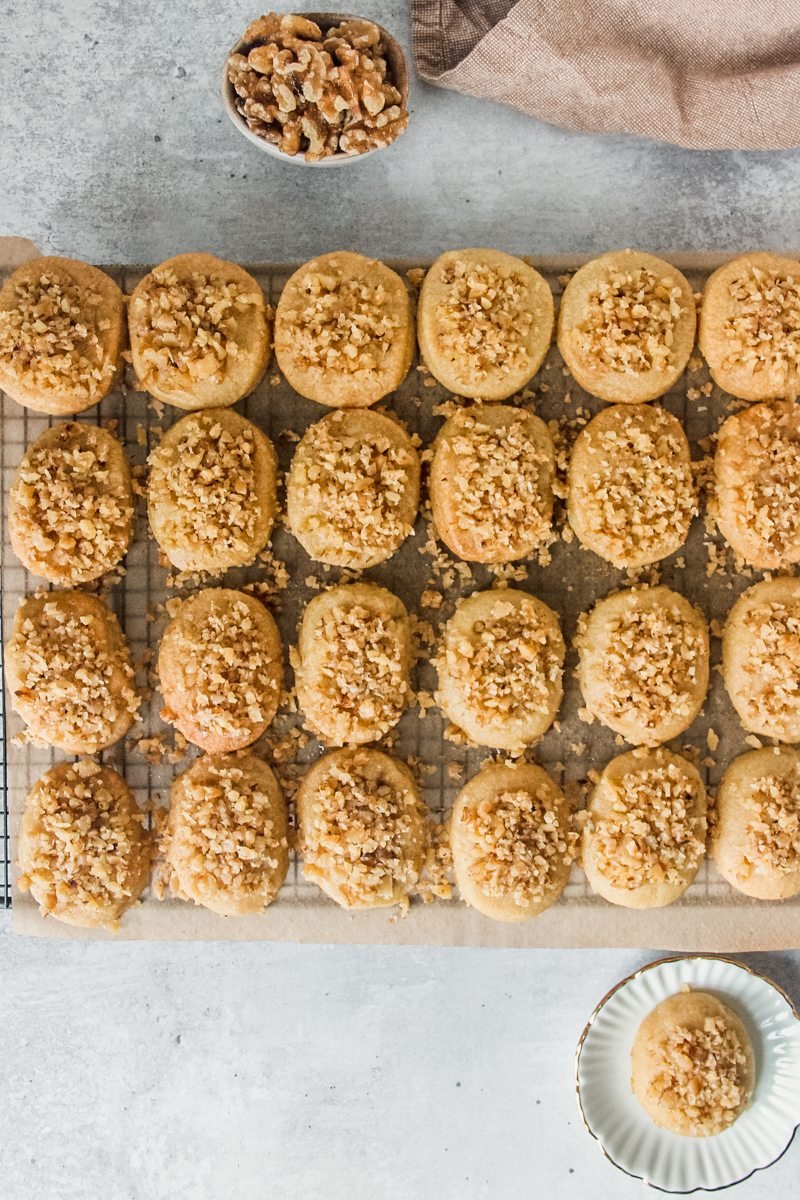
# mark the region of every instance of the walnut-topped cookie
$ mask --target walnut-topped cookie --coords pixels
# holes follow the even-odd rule
[[[454,554],[467,561],[503,563],[526,557],[552,542],[553,486],[555,475],[555,451],[550,433],[544,422],[528,410],[501,405],[482,405],[460,409],[441,429],[435,440],[429,486],[435,532]]]
[[[781,900],[800,894],[800,751],[793,747],[764,747],[741,755],[729,765],[718,788],[716,800],[716,817],[712,832],[710,851],[717,869],[734,888],[756,899]]]
[[[361,411],[333,412],[309,428],[297,446],[287,480],[287,525],[311,558],[323,563],[362,570],[389,559],[412,532],[419,504],[420,464],[418,453],[401,423],[381,412]]]
[[[109,747],[122,738],[136,719],[141,700],[135,685],[130,649],[116,617],[99,598],[81,591],[56,591],[26,598],[15,613],[12,635],[5,649],[5,673],[13,707],[27,724],[29,736],[73,754],[92,754]]]
[[[298,704],[313,728],[319,732],[325,742],[336,745],[357,744],[378,740],[397,724],[410,697],[410,670],[412,658],[411,631],[408,614],[400,599],[386,589],[370,583],[356,583],[332,588],[314,597],[306,607],[301,624],[297,650],[293,655]]]
[[[303,858],[302,873],[345,909],[363,909],[390,906],[402,902],[417,883],[424,865],[428,846],[426,810],[418,789],[406,764],[379,751],[363,747],[335,750],[325,755],[306,772],[295,798],[298,828],[298,849]]]
[[[446,717],[465,732],[475,744],[518,752],[539,739],[554,721],[563,695],[562,674],[565,647],[556,614],[538,598],[516,589],[503,587],[473,594],[460,601],[445,629],[437,664],[439,679],[437,701]]]
[[[662,585],[627,588],[598,601],[591,611],[581,616],[575,643],[579,653],[578,680],[588,713],[635,745],[655,746],[682,733],[695,720],[705,700],[709,678],[709,632],[703,615],[681,595]]]
[[[485,401],[503,400],[526,386],[542,365],[551,341],[554,323],[554,300],[547,281],[525,261],[499,251],[484,249],[449,250],[440,256],[427,271],[418,299],[417,328],[420,350],[428,368],[442,385],[458,395]]]
[[[114,568],[126,553],[134,536],[135,510],[130,467],[121,443],[105,428],[80,422],[67,422],[49,428],[29,447],[14,476],[8,499],[8,530],[13,550],[26,568],[34,574],[64,587],[93,581]]]
[[[688,440],[678,419],[659,405],[624,404],[601,410],[583,429],[574,443],[569,464],[567,509],[569,524],[583,545],[619,569],[631,569],[659,561],[678,550],[685,543],[693,517],[698,513],[697,489],[694,482]]]
[[[39,257],[24,264],[8,277],[0,290],[0,388],[20,404],[34,411],[63,416],[75,414],[102,401],[118,379],[125,336],[125,311],[122,293],[116,283],[104,272],[78,260],[56,257]]]
[[[171,426],[149,458],[148,513],[153,534],[170,562],[180,570],[218,572],[251,563],[268,542],[277,513],[277,460],[272,443],[258,427],[230,409],[216,409],[190,414]]]
[[[723,677],[727,691],[745,729],[755,734],[787,742],[800,742],[800,578],[779,577],[757,583],[742,594],[729,613],[723,630]]]
[[[188,253],[165,260],[144,277],[131,294],[128,315],[133,366],[140,386],[160,401],[188,410],[228,407],[252,392],[262,378],[270,357],[270,321],[263,294],[256,280],[240,266],[204,253]]]
[[[248,594],[233,589],[206,588],[185,599],[165,631],[160,646],[157,669],[165,705],[161,715],[194,744],[211,753],[224,753],[248,747],[264,732],[276,715],[283,683],[283,667],[280,637],[275,621],[263,604]]]
[[[660,907],[674,902],[692,882],[705,855],[707,798],[704,786],[696,767],[683,757],[661,747],[653,749],[638,748],[613,758],[605,767],[593,791],[588,807],[588,818],[583,831],[582,863],[592,890],[610,902],[629,908]]]
[[[759,569],[787,569],[800,560],[800,404],[794,401],[781,401],[771,404],[756,404],[727,418],[720,427],[714,461],[715,491],[713,510],[719,529],[736,554]]]
[[[800,392],[800,261],[765,252],[743,255],[724,265],[709,276],[704,289],[699,321],[699,345],[715,382],[732,395],[748,401],[761,401],[794,397]]]
[[[683,374],[695,342],[696,310],[692,289],[683,274],[662,259],[636,250],[611,251],[581,267],[567,284],[559,310],[557,342],[565,362],[578,384],[591,394],[611,403],[644,403],[665,394]]]
[[[174,781],[170,793],[170,808],[164,836],[164,856],[170,872],[169,885],[173,894],[226,916],[262,912],[275,898],[287,874],[289,861],[286,805],[276,775],[264,761],[251,754],[201,756]]]
[[[571,827],[570,805],[543,767],[527,763],[516,765],[492,763],[486,765],[463,787],[454,804],[449,829],[454,871],[461,898],[486,916],[500,921],[520,921],[538,915],[556,901],[565,888],[576,851],[576,836]]]
[[[146,813],[140,809],[123,778],[112,768],[84,758],[76,763],[60,763],[49,770],[36,782],[27,797],[19,831],[17,852],[20,874],[17,884],[22,891],[30,891],[44,915],[78,927],[115,927],[121,915],[137,901],[150,880],[151,846]]]
[[[275,321],[275,351],[278,363],[289,384],[300,394],[330,408],[368,407],[399,387],[411,366],[414,348],[414,333],[410,298],[401,277],[382,263],[358,254],[341,251],[320,256],[303,265],[287,281],[277,306]]]

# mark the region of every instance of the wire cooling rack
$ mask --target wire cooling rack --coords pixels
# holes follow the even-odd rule
[[[424,551],[429,527],[423,512],[412,535],[392,559],[365,574],[397,593],[411,612],[438,628],[452,612],[457,597],[497,582],[492,570],[439,561],[446,571],[446,587]],[[168,574],[147,531],[143,504],[122,579],[102,589],[130,641],[135,663],[155,654],[166,619],[162,606],[170,596],[187,594],[168,585]],[[446,737],[446,724],[435,707],[423,712],[409,709],[384,748],[417,764],[421,786],[431,812],[444,816],[460,788],[491,752],[456,744]],[[558,538],[549,563],[524,562],[521,578],[509,582],[541,597],[559,614],[569,646],[580,614],[596,600],[632,580],[579,547]],[[583,780],[624,748],[609,730],[580,720],[582,700],[574,678],[575,654],[569,650],[565,672],[565,695],[557,723],[530,754],[563,783]],[[54,421],[25,410],[0,394],[3,437],[0,441],[2,488],[2,622],[7,631],[21,597],[44,585],[21,568],[8,543],[6,504],[10,482],[26,447]],[[708,575],[708,539],[702,518],[695,521],[686,547],[659,566],[659,580],[689,597],[712,620],[722,620],[739,593],[759,576],[726,569]],[[19,742],[21,723],[11,712],[3,729],[2,903],[11,904],[13,836],[28,788],[62,754]],[[297,438],[327,411],[292,392],[272,363],[257,390],[237,408],[262,428],[274,441],[283,473],[288,468]],[[716,670],[712,670],[712,683],[705,709],[687,734],[672,745],[694,752],[707,784],[713,788],[729,759],[748,748]],[[143,704],[142,720],[131,735],[101,757],[123,773],[140,802],[166,802],[171,781],[196,755],[192,747],[182,762],[149,763],[137,745],[137,739],[171,734],[158,715],[159,695]],[[283,526],[276,527],[271,551],[288,568],[291,584],[268,601],[280,626],[287,661],[302,609],[319,588],[339,582],[343,572],[313,563]],[[130,388],[118,391],[77,419],[92,423],[113,421],[134,465],[142,465],[164,429],[185,414],[167,407],[156,411],[145,395]],[[531,389],[516,399],[557,425],[564,445],[577,433],[578,418],[591,416],[604,405],[583,393],[567,375],[555,345]],[[662,403],[683,421],[695,459],[703,455],[701,444],[730,412],[731,399],[714,387],[706,396],[708,375],[697,359]],[[416,362],[403,386],[386,403],[427,446],[442,424],[435,408],[451,398]],[[701,910],[689,921],[704,922],[718,909],[753,904],[730,888],[706,862],[676,910]],[[330,904],[303,877],[295,860],[275,909]],[[559,906],[609,907],[592,895],[576,866]],[[274,305],[290,268],[250,267]],[[227,587],[266,581],[271,572],[264,562],[223,577]],[[208,928],[188,936],[239,937],[225,920],[208,913]],[[668,944],[661,925],[658,937],[647,931],[629,938],[615,931],[616,944]],[[128,293],[146,268],[110,269],[110,273]],[[429,662],[421,661],[416,672],[416,688],[433,692],[436,678]],[[281,710],[275,726],[285,733],[302,721],[298,714]],[[420,608],[425,589],[446,593],[439,609]],[[322,750],[313,738],[297,756],[300,763],[312,761]],[[558,267],[540,264],[558,295],[562,289]],[[693,927],[692,945],[721,950],[710,934],[707,940]],[[302,920],[287,923],[288,935],[303,941]],[[701,288],[705,273],[684,266],[694,287]],[[710,756],[707,736],[712,728],[720,741]],[[568,942],[581,945],[579,922]],[[62,935],[55,922],[47,921],[47,932]],[[620,927],[635,917],[619,911]],[[714,638],[712,661],[718,661],[718,642]],[[402,272],[414,264],[393,264]],[[396,940],[415,940],[406,932]],[[145,910],[158,903],[146,899]]]

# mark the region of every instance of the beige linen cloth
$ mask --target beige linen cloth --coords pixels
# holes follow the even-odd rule
[[[412,29],[417,68],[424,79],[441,86],[509,104],[553,124],[591,132],[640,134],[692,148],[774,149],[800,146],[800,0],[516,0],[412,0]]]

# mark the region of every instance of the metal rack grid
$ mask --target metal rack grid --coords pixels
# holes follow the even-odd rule
[[[423,763],[420,781],[430,810],[443,816],[462,785],[492,752],[454,744],[445,737],[445,723],[436,708],[421,714],[415,708],[405,714],[391,742],[394,753]],[[597,599],[630,580],[577,545],[559,540],[553,545],[550,565],[528,562],[526,580],[511,584],[534,592],[559,612],[569,646],[580,613]],[[105,593],[130,640],[135,662],[148,650],[154,653],[166,618],[153,614],[174,591],[167,590],[166,573],[140,511],[135,541],[127,558],[125,578]],[[577,715],[582,702],[574,677],[575,653],[569,650],[565,672],[565,695],[558,722],[529,755],[550,769],[559,782],[584,780],[589,769],[603,764],[623,749],[610,731],[596,723],[586,726]],[[25,448],[53,421],[22,409],[0,394],[3,437],[0,446],[2,489],[2,617],[8,630],[20,597],[42,585],[19,566],[8,544],[5,504],[11,479]],[[420,553],[427,535],[427,522],[421,514],[414,534],[391,560],[365,573],[369,578],[397,592],[410,610],[440,626],[459,596],[496,582],[490,569],[474,565],[469,581],[448,587],[445,605],[437,612],[419,611],[420,594],[431,581],[430,559]],[[659,566],[660,579],[699,605],[708,618],[722,620],[738,594],[756,578],[724,571],[708,577],[703,519],[695,521],[686,548]],[[262,383],[239,408],[274,440],[283,473],[290,463],[296,437],[325,411],[294,393],[280,376],[273,360]],[[158,415],[142,393],[118,391],[77,419],[93,422],[113,420],[134,464],[141,464],[163,430],[185,414],[167,407]],[[4,723],[3,850],[3,903],[11,904],[10,844],[28,787],[60,754],[6,740]],[[271,549],[290,569],[291,585],[277,599],[276,615],[287,652],[304,605],[317,591],[304,581],[314,575],[322,586],[336,583],[343,572],[312,562],[284,527],[276,528]],[[712,727],[720,738],[714,765],[701,768],[707,783],[714,787],[727,761],[747,748],[718,673],[713,669],[711,689],[703,713],[675,747],[692,745],[707,755],[707,732]],[[581,391],[565,371],[555,345],[526,396],[545,420],[560,421],[598,412],[604,405]],[[688,400],[687,389],[700,387],[708,378],[705,368],[689,371],[661,402],[682,420],[697,458],[700,441],[715,431],[729,409],[730,399],[715,388],[710,398]],[[433,408],[450,396],[415,365],[404,384],[387,403],[428,446],[442,423]],[[172,778],[189,763],[149,765],[127,738],[101,757],[120,769],[141,801],[166,800]],[[680,904],[690,906],[752,904],[734,892],[706,862]],[[320,901],[317,889],[305,882],[295,860],[281,894],[281,903]],[[289,268],[250,267],[274,305]],[[575,868],[561,903],[604,904],[592,895],[582,873]],[[158,717],[158,696],[143,706],[143,720],[134,735],[147,737],[170,732]],[[265,568],[259,565],[224,576],[229,587],[265,578]],[[109,271],[129,293],[146,268]],[[430,663],[419,664],[415,686],[432,692],[436,680]],[[300,761],[312,761],[322,749],[313,739],[301,754]],[[283,711],[276,722],[285,732],[301,718]],[[705,271],[687,271],[693,286],[701,288]],[[556,268],[546,273],[557,295],[561,289]],[[22,726],[11,713],[8,722],[10,739]],[[451,762],[459,765],[459,777],[450,774]],[[413,264],[393,264],[402,271]]]

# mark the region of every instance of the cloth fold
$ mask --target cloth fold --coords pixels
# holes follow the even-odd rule
[[[417,70],[428,82],[483,98],[504,102],[553,124],[594,133],[634,133],[695,149],[782,149],[800,146],[800,0],[561,0],[412,0],[412,32]]]

